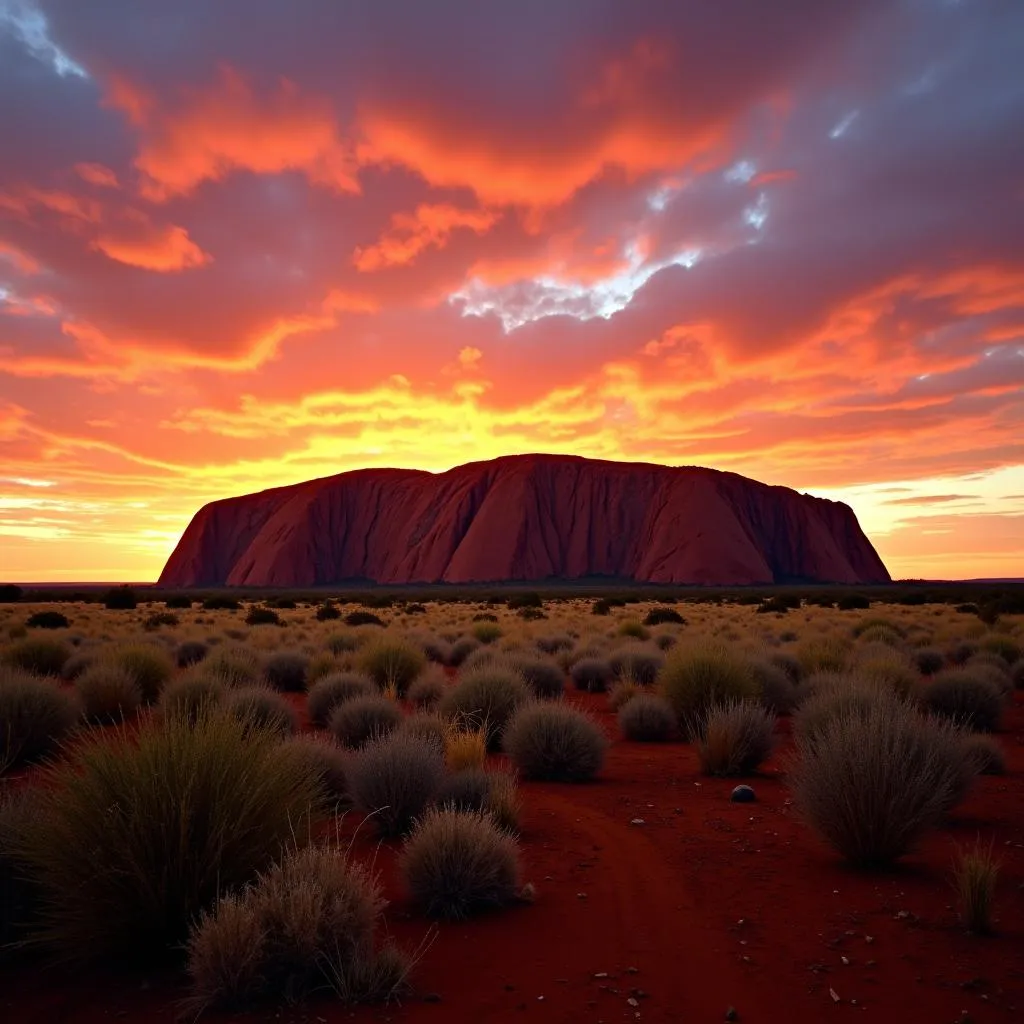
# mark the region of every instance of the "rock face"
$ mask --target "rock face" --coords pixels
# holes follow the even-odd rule
[[[889,582],[889,574],[848,506],[710,469],[607,462],[569,456],[523,455],[464,465],[438,475],[412,470],[362,470],[208,504],[197,513],[166,565],[159,582],[174,587],[222,586],[299,587],[362,580],[386,583],[540,580],[606,576],[654,583],[736,585],[803,580],[852,584]]]

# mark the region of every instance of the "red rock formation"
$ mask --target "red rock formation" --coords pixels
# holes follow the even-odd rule
[[[890,581],[889,575],[849,506],[710,469],[607,462],[568,456],[524,455],[468,464],[437,475],[415,470],[363,470],[212,503],[199,510],[169,560],[158,582],[166,587],[217,586],[299,587],[359,580],[387,583],[568,579],[607,576],[659,583],[729,585],[772,583],[793,578],[852,584]]]

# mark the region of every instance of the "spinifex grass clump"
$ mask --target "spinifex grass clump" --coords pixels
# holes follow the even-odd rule
[[[240,687],[227,693],[224,702],[224,707],[230,714],[245,725],[258,729],[268,730],[282,736],[294,733],[298,726],[298,714],[287,698],[266,686],[254,685]]]
[[[380,690],[393,689],[400,696],[404,696],[415,679],[425,668],[426,658],[421,649],[401,639],[388,635],[384,635],[375,639],[363,647],[358,654],[357,663],[359,669],[375,681]]]
[[[318,679],[310,688],[307,699],[307,709],[311,721],[318,727],[326,727],[335,708],[348,701],[360,697],[375,696],[376,689],[372,680],[361,673],[347,672],[335,672]]]
[[[428,916],[446,919],[461,919],[475,913],[508,905],[519,897],[521,890],[518,846],[514,838],[498,827],[490,816],[483,812],[444,807],[427,812],[406,841],[401,860],[401,870],[414,902]]]
[[[284,692],[300,692],[305,690],[309,663],[309,658],[303,653],[296,651],[281,651],[273,653],[265,660],[264,673],[267,683],[276,690]]]
[[[654,684],[666,658],[659,650],[642,645],[633,645],[617,649],[610,657],[609,662],[616,679],[628,679],[641,686],[649,686]]]
[[[693,737],[697,734],[702,716],[710,707],[726,702],[757,697],[757,685],[749,660],[724,645],[712,643],[681,645],[670,652],[658,677],[660,693],[673,708],[680,728],[684,735]]]
[[[162,688],[172,676],[174,669],[173,659],[166,650],[153,644],[141,643],[121,645],[104,654],[101,660],[125,672],[134,682],[138,688],[144,703],[149,704],[156,702]]]
[[[755,771],[767,758],[773,750],[775,715],[752,701],[732,701],[706,709],[699,720],[697,743],[698,756],[703,772],[710,775],[729,776],[744,775]]]
[[[402,710],[391,700],[378,694],[356,697],[336,705],[329,718],[329,729],[337,741],[346,747],[357,748],[371,740],[389,734],[399,726],[403,718]]]
[[[109,660],[101,659],[78,677],[74,684],[86,720],[96,724],[107,724],[122,721],[133,716],[142,704],[142,693],[131,674],[123,667]]]
[[[447,684],[443,669],[435,664],[422,673],[412,684],[409,688],[406,695],[408,700],[414,707],[422,709],[433,709],[438,705],[447,688]]]
[[[178,716],[160,720],[136,733],[93,738],[75,749],[68,760],[46,768],[32,811],[14,841],[15,854],[43,898],[33,939],[71,961],[111,957],[143,958],[163,955],[179,947],[200,910],[210,907],[220,893],[244,884],[269,865],[296,836],[306,835],[317,812],[317,782],[299,761],[279,758],[275,736],[218,713],[193,722]]]
[[[421,814],[434,797],[444,777],[444,761],[435,744],[428,740],[398,733],[368,743],[349,760],[348,767],[350,792],[357,808],[370,815],[378,831],[385,836],[401,835],[409,829],[414,819]]]
[[[249,648],[239,645],[229,645],[217,648],[207,656],[203,664],[206,672],[219,678],[228,686],[243,686],[257,683],[262,676],[262,669],[258,656]]]
[[[978,732],[992,732],[998,727],[1003,709],[1003,700],[999,688],[983,674],[968,667],[948,670],[938,673],[924,691],[923,699],[925,705],[932,714],[946,718]]]
[[[853,865],[874,867],[888,865],[909,851],[927,829],[935,825],[966,794],[975,770],[958,731],[948,724],[924,718],[911,706],[882,689],[867,708],[842,708],[813,730],[797,738],[798,758],[790,777],[798,807],[809,824]]]
[[[519,708],[504,731],[503,744],[513,763],[526,778],[556,781],[581,782],[593,778],[603,765],[609,742],[599,724],[583,712],[563,703],[545,702],[531,702]]]
[[[440,713],[462,727],[481,727],[486,730],[488,747],[495,750],[499,744],[501,731],[518,706],[530,698],[529,690],[521,674],[498,662],[465,672],[456,684],[446,692],[439,706]]]
[[[345,1003],[389,999],[402,987],[412,963],[392,946],[379,947],[375,941],[379,917],[385,904],[376,878],[350,860],[344,850],[326,845],[291,852],[239,895],[226,897],[197,921],[188,943],[188,966],[192,987],[189,1009],[198,1015],[207,1009],[236,1009],[264,1001],[293,1004],[318,991],[328,989]]]
[[[182,715],[193,721],[222,706],[227,692],[226,687],[217,677],[206,675],[202,671],[192,670],[173,679],[162,691],[158,705],[160,713],[164,715]]]
[[[622,705],[618,714],[618,725],[625,739],[640,742],[662,742],[671,738],[675,732],[676,720],[672,708],[663,698],[641,692],[634,696]]]
[[[992,932],[992,911],[999,871],[1002,864],[995,858],[993,846],[983,847],[979,839],[972,849],[959,850],[954,865],[953,882],[959,898],[961,919],[968,930],[978,936]]]
[[[40,678],[18,670],[0,667],[0,771],[36,760],[52,752],[74,726],[82,712],[79,705],[69,693],[61,689],[54,680]]]
[[[44,636],[34,636],[14,642],[0,653],[0,661],[9,666],[40,676],[59,676],[65,663],[71,655],[71,647],[62,640]]]

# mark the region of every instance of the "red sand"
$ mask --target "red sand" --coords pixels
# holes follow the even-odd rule
[[[940,1024],[969,1019],[975,1022],[1024,1020],[1024,697],[1019,693],[1000,738],[1010,756],[1007,776],[980,778],[968,802],[895,872],[873,875],[851,871],[795,817],[780,773],[789,749],[785,743],[762,776],[752,780],[760,801],[745,806],[727,801],[733,781],[703,779],[689,746],[615,743],[600,782],[588,785],[525,784],[522,842],[526,877],[537,886],[537,902],[465,923],[442,925],[414,974],[415,993],[400,1006],[347,1009],[324,999],[302,1007],[207,1019],[296,1022],[386,1021],[717,1022],[734,1006],[741,1021],[762,1024],[835,1020]],[[13,965],[0,969],[0,1019],[21,1024],[172,1021],[182,988],[180,976],[69,975],[62,969]],[[993,840],[1004,862],[997,900],[998,934],[987,938],[968,936],[958,925],[948,878],[954,848],[978,835]],[[387,913],[389,930],[406,946],[418,945],[430,926],[409,910],[395,873],[393,847],[378,847],[368,834],[359,840],[360,855],[377,857],[392,904]],[[573,696],[615,727],[603,697]]]

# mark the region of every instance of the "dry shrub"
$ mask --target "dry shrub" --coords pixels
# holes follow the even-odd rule
[[[310,658],[306,674],[306,683],[308,688],[312,688],[315,683],[321,679],[344,670],[340,660],[327,651],[321,651]]]
[[[160,956],[180,946],[198,912],[212,905],[219,893],[246,883],[273,860],[315,814],[316,782],[302,766],[281,761],[273,735],[218,713],[194,723],[179,717],[164,718],[133,735],[98,736],[76,747],[67,761],[47,767],[33,809],[14,842],[15,854],[42,895],[39,921],[32,938],[70,960]]]
[[[953,883],[959,897],[961,918],[968,931],[978,935],[989,934],[992,930],[992,911],[999,871],[1002,864],[995,858],[993,845],[984,848],[978,839],[973,849],[960,850],[954,863]]]
[[[474,623],[471,629],[472,636],[481,644],[489,645],[500,639],[503,634],[501,627],[495,622],[485,621],[480,621]]]
[[[683,735],[695,736],[702,715],[709,707],[726,702],[756,697],[757,685],[749,660],[725,645],[714,643],[687,643],[670,652],[659,676],[660,693],[672,707]]]
[[[306,688],[309,659],[305,654],[295,651],[280,651],[269,655],[264,665],[264,678],[269,685],[276,690],[286,692],[303,692]]]
[[[1002,659],[1008,667],[1015,664],[1021,659],[1022,653],[1021,645],[1013,638],[1004,634],[994,633],[982,638],[981,647],[983,651],[996,655]]]
[[[258,683],[262,676],[262,670],[259,659],[251,649],[240,645],[228,645],[216,648],[204,661],[204,669],[207,674],[218,677],[229,687],[244,686]]]
[[[659,650],[640,645],[634,645],[617,649],[610,655],[609,662],[616,679],[632,681],[641,686],[650,686],[654,684],[665,659]]]
[[[283,736],[294,733],[298,726],[298,715],[291,703],[282,695],[264,685],[254,685],[241,687],[228,693],[224,700],[224,706],[228,713],[244,725],[262,730],[267,730]]]
[[[77,701],[52,680],[40,678],[15,669],[0,667],[0,771],[34,761],[51,753],[73,729],[81,714],[81,709]]]
[[[347,653],[355,652],[365,640],[364,634],[346,631],[333,633],[325,640],[325,647],[336,657]]]
[[[372,740],[389,734],[401,724],[403,717],[401,709],[391,700],[379,694],[351,698],[335,706],[329,718],[329,729],[337,741],[346,747],[357,748]]]
[[[417,678],[410,686],[406,695],[408,700],[414,707],[422,709],[431,709],[436,707],[440,702],[448,686],[446,677],[442,668],[438,665],[432,665]]]
[[[122,644],[102,654],[101,661],[112,665],[126,672],[136,684],[145,704],[153,704],[158,698],[161,690],[174,673],[174,662],[167,650],[149,643]]]
[[[193,721],[221,707],[225,699],[226,687],[218,677],[206,675],[201,671],[194,671],[175,678],[164,687],[158,705],[161,715],[181,715]]]
[[[489,772],[491,783],[486,809],[499,827],[515,835],[518,831],[522,806],[515,774],[507,769]]]
[[[438,715],[427,712],[421,712],[405,717],[398,727],[398,732],[426,740],[434,744],[440,753],[444,753],[446,741],[450,730],[450,725]]]
[[[209,651],[207,644],[197,640],[184,640],[179,643],[175,649],[174,656],[175,663],[178,668],[187,668],[204,661]]]
[[[487,729],[483,726],[476,728],[460,728],[451,724],[445,736],[444,758],[448,769],[454,773],[482,766],[486,762],[487,752]]]
[[[794,735],[800,738],[809,738],[819,734],[832,719],[841,714],[867,714],[875,705],[880,693],[884,696],[885,691],[856,675],[840,673],[816,673],[807,680],[806,688],[810,695],[800,704],[794,716],[793,727]]]
[[[873,651],[857,659],[855,672],[866,680],[890,688],[902,697],[910,698],[916,695],[921,682],[918,672],[905,656],[899,652],[890,649],[884,653]]]
[[[750,665],[761,704],[767,710],[778,715],[789,715],[806,694],[794,679],[778,664],[773,659],[759,658],[751,661]]]
[[[59,676],[65,663],[73,652],[67,643],[58,638],[42,637],[29,637],[15,642],[6,647],[0,654],[0,661],[6,665],[39,676]]]
[[[521,891],[518,845],[508,833],[498,827],[490,816],[484,813],[443,808],[429,811],[418,823],[404,845],[401,858],[401,871],[414,902],[428,916],[445,919],[461,919],[475,913],[504,906],[516,901]]]
[[[935,648],[925,647],[914,652],[913,658],[918,671],[925,676],[932,676],[941,670],[945,662],[942,652]]]
[[[702,770],[705,774],[721,776],[738,776],[752,773],[768,758],[774,746],[775,715],[759,705],[749,701],[732,701],[705,709],[700,719],[697,751]]]
[[[363,674],[350,672],[335,672],[316,681],[310,689],[307,698],[307,709],[310,720],[314,725],[323,728],[327,726],[334,711],[339,706],[355,698],[375,696],[376,690],[373,680]]]
[[[296,758],[314,778],[320,788],[322,803],[329,807],[347,801],[348,796],[346,752],[329,737],[322,734],[300,734],[285,738],[281,743],[280,752],[284,758]]]
[[[377,926],[384,903],[377,879],[335,847],[323,846],[291,852],[243,893],[220,900],[213,912],[205,913],[194,927],[188,945],[188,966],[192,987],[189,1009],[198,1014],[208,1008],[235,1009],[263,1001],[295,1003],[320,990],[329,989],[344,1003],[388,999],[403,985],[411,964],[392,947],[375,948]]]
[[[789,776],[798,808],[811,826],[846,859],[857,866],[884,866],[900,858],[966,794],[974,771],[959,734],[951,725],[924,718],[900,698],[881,690],[867,709],[842,709],[816,730],[797,739],[798,758]]]
[[[357,807],[365,813],[373,816],[373,823],[383,836],[403,835],[432,800],[444,777],[444,762],[435,745],[430,741],[407,735],[395,734],[371,741],[352,757],[348,765],[350,793]]]
[[[1000,742],[993,736],[986,734],[967,733],[962,740],[968,755],[978,774],[989,775],[1003,775],[1006,771],[1006,754]]]
[[[357,667],[374,681],[381,690],[392,688],[403,697],[416,678],[426,666],[426,657],[419,648],[401,639],[386,634],[373,640],[360,650],[357,660]]]
[[[530,702],[519,708],[509,722],[503,734],[503,746],[514,764],[526,778],[555,781],[580,782],[592,779],[603,765],[609,741],[600,725],[585,713],[567,704],[548,702]]]
[[[637,619],[626,619],[620,623],[616,631],[617,635],[625,637],[629,637],[640,640],[647,640],[650,636],[650,630]]]
[[[534,642],[536,647],[542,652],[549,655],[554,655],[561,651],[571,650],[575,643],[570,636],[563,633],[537,637]]]
[[[998,728],[1003,709],[1002,695],[996,685],[980,673],[966,668],[947,670],[937,674],[923,692],[924,705],[930,713],[950,720],[977,732],[992,732]]]
[[[849,655],[850,643],[842,637],[825,635],[812,638],[799,644],[796,653],[804,676],[819,672],[841,672],[845,670]]]
[[[629,678],[616,681],[608,692],[608,705],[610,710],[617,711],[637,696],[645,692],[643,688]]]
[[[86,720],[92,723],[105,724],[119,722],[136,714],[142,703],[142,693],[135,680],[125,668],[103,658],[79,676],[74,685]]]
[[[488,750],[498,746],[502,730],[518,706],[529,698],[529,690],[521,674],[500,662],[465,671],[455,685],[447,690],[439,706],[440,713],[461,728],[483,728],[487,737]]]
[[[571,679],[576,689],[592,693],[605,692],[614,679],[614,673],[611,665],[607,659],[595,657],[583,657],[573,663],[570,672]]]
[[[541,658],[515,657],[514,664],[525,680],[534,697],[541,699],[557,699],[563,695],[565,684],[565,674],[560,666],[551,660]]]
[[[456,667],[463,665],[466,659],[480,647],[480,642],[472,637],[462,637],[453,641],[449,654],[449,664]]]
[[[669,740],[675,732],[676,720],[672,707],[662,698],[648,693],[640,693],[622,706],[618,714],[618,724],[623,736],[628,740],[640,742],[661,742]]]

